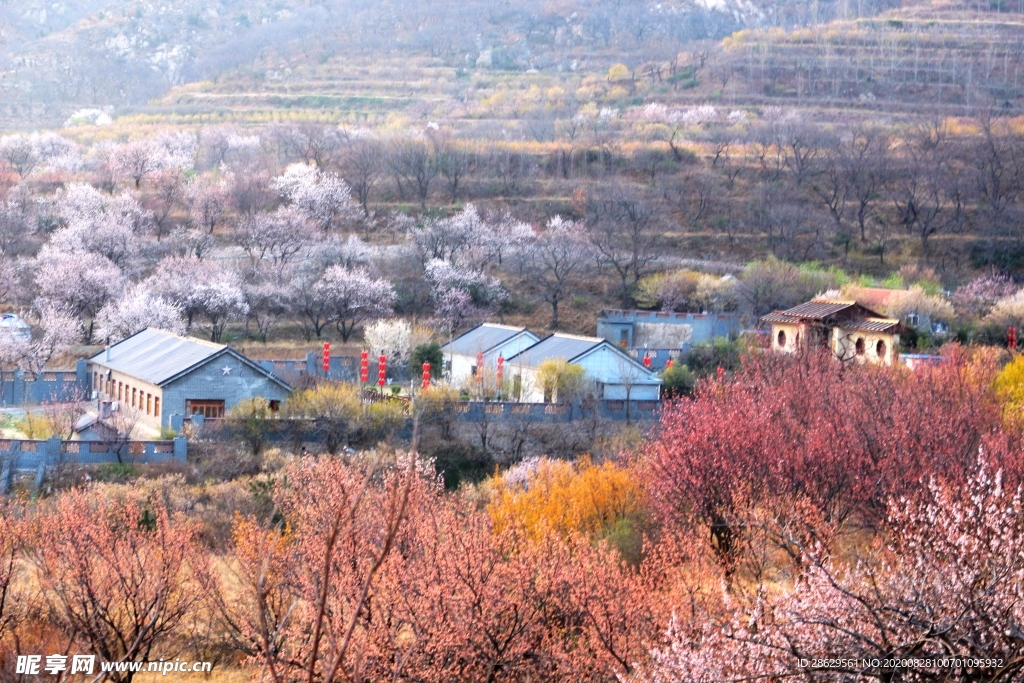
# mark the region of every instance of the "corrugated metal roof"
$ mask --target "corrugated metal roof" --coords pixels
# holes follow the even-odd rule
[[[600,338],[561,334],[556,333],[538,342],[506,361],[510,365],[520,365],[528,367],[535,367],[545,360],[559,358],[567,360],[571,360],[600,344],[606,341]]]
[[[188,337],[182,337],[162,330],[148,328],[110,347],[107,361],[107,349],[93,357],[91,361],[158,386],[165,381],[225,350],[226,346]]]
[[[523,332],[527,328],[488,323],[484,323],[460,336],[442,348],[443,352],[470,356],[485,352]]]

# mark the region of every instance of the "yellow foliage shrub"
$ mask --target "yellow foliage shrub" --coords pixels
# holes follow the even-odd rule
[[[519,528],[529,537],[536,540],[551,532],[563,535],[578,533],[599,536],[609,533],[624,521],[640,519],[643,511],[643,493],[639,483],[629,469],[612,462],[596,465],[587,457],[576,463],[542,458],[527,465],[522,465],[502,475],[495,476],[490,483],[492,494],[488,509],[496,531],[500,532],[508,527]]]
[[[624,64],[620,63],[616,63],[609,68],[608,75],[608,80],[612,81],[627,80],[630,76],[630,69]]]
[[[1013,361],[1007,364],[997,376],[994,382],[995,392],[1002,406],[1005,423],[1020,427],[1024,425],[1024,356],[1017,356]]]

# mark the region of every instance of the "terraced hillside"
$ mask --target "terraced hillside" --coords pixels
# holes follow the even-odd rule
[[[349,40],[343,31],[319,43],[318,52],[289,43],[267,51],[243,67],[213,79],[181,86],[130,113],[183,123],[232,120],[255,123],[295,120],[342,121],[357,125],[393,127],[415,122],[443,121],[459,134],[492,138],[495,134],[538,139],[550,135],[546,119],[563,119],[588,106],[622,108],[653,103],[680,106],[709,103],[721,106],[760,106],[776,104],[824,109],[824,118],[869,117],[873,111],[894,115],[968,114],[979,108],[997,107],[1016,114],[1024,78],[1024,15],[1018,5],[941,5],[921,3],[856,18],[840,19],[788,29],[776,27],[743,28],[720,41],[698,41],[664,32],[657,38],[629,39],[621,26],[614,41],[604,44],[587,18],[547,17],[526,34],[445,41],[417,46],[400,41],[387,50],[377,43],[364,50],[365,37]],[[765,14],[752,12],[732,22],[739,27],[756,15],[766,25]],[[691,14],[681,13],[660,19],[669,24]]]
[[[155,0],[99,0],[70,4],[45,4],[35,0],[11,0],[0,7],[0,125],[9,128],[61,124],[76,108],[109,108],[115,115],[165,95],[171,88],[213,81],[218,95],[252,93],[249,97],[212,98],[194,104],[204,111],[228,107],[332,109],[371,112],[415,105],[418,99],[461,101],[458,74],[475,68],[501,72],[539,72],[567,76],[602,73],[619,62],[632,71],[656,64],[651,76],[660,81],[667,69],[681,83],[694,84],[692,77],[678,74],[678,55],[708,50],[701,41],[716,41],[741,30],[762,27],[798,28],[848,16],[871,17],[888,8],[892,0],[863,0],[854,13],[844,0],[823,0],[812,4],[795,0],[646,0],[624,3],[618,0],[530,0],[505,4],[486,0],[451,1],[279,0],[162,3]],[[417,86],[405,91],[421,69],[447,68],[423,93]]]
[[[1013,11],[915,7],[872,18],[836,22],[786,33],[770,30],[741,31],[723,42],[721,73],[735,76],[740,83],[734,93],[746,100],[784,100],[806,104],[821,103],[928,111],[947,111],[951,108],[989,107],[1018,108],[1024,82],[1024,16],[1016,6]]]

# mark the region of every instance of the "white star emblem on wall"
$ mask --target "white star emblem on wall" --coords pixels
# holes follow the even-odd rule
[[[232,369],[228,366],[226,366],[222,368],[222,372],[224,376],[229,376]]]

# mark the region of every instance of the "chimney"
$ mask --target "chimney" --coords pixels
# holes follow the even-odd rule
[[[108,344],[105,349],[105,362],[109,362],[111,358],[110,350],[110,346]]]

